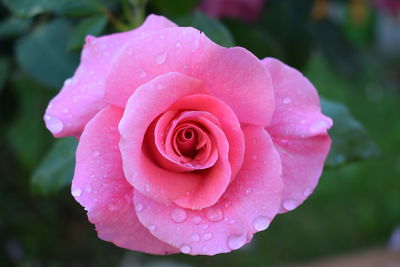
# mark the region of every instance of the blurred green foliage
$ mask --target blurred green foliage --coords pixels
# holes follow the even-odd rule
[[[367,16],[363,24],[353,19],[350,5],[345,1],[332,1],[342,8],[342,19],[315,12],[317,1],[271,0],[267,2],[260,18],[253,23],[227,18],[220,21],[209,17],[197,11],[198,0],[179,1],[148,0],[146,13],[155,13],[167,16],[180,25],[197,27],[218,44],[228,47],[239,45],[245,47],[259,57],[276,57],[304,72],[323,95],[322,106],[325,113],[335,119],[335,124],[331,131],[333,143],[326,170],[314,194],[300,207],[294,211],[277,217],[268,230],[257,234],[252,243],[238,251],[213,257],[180,255],[159,257],[126,251],[98,239],[82,208],[71,198],[69,186],[73,171],[76,140],[72,138],[55,141],[45,128],[42,118],[47,103],[60,89],[65,79],[72,76],[79,62],[79,51],[87,34],[98,36],[133,28],[144,10],[136,10],[129,0],[112,1],[92,0],[0,0],[0,167],[2,180],[0,190],[0,266],[126,266],[130,264],[188,266],[256,266],[277,265],[308,260],[384,244],[395,226],[400,224],[400,151],[400,120],[400,48],[396,57],[385,57],[377,45],[376,35],[373,31],[376,10],[366,4]]]

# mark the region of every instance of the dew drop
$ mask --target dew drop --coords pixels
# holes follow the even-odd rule
[[[292,101],[290,97],[287,97],[283,99],[283,103],[286,104],[292,103],[290,102]]]
[[[148,229],[151,231],[153,231],[157,228],[153,225],[150,225]]]
[[[245,191],[245,194],[248,195],[250,194],[252,190],[249,188],[248,187]]]
[[[165,86],[161,84],[160,83],[157,87],[158,90],[161,90],[165,88]]]
[[[213,234],[209,232],[207,233],[205,233],[202,238],[202,239],[206,241],[210,240],[213,236]]]
[[[86,194],[87,193],[91,193],[92,190],[90,186],[86,186],[85,189]]]
[[[107,205],[107,207],[109,211],[113,211],[117,210],[118,207],[115,205],[111,203]]]
[[[310,133],[314,134],[319,133],[326,130],[329,126],[329,123],[323,120],[315,122],[310,126],[309,131]]]
[[[94,150],[93,152],[93,156],[97,157],[98,155],[99,157],[100,153],[98,150]]]
[[[191,251],[191,247],[188,245],[187,244],[183,244],[180,248],[180,251],[185,254],[189,254]]]
[[[78,197],[81,195],[82,191],[80,188],[75,188],[77,189],[72,190],[71,194],[73,195],[71,196]]]
[[[159,64],[163,64],[166,60],[166,54],[164,53],[160,54],[156,57],[156,63]]]
[[[256,218],[255,219],[253,222],[253,227],[256,229],[254,230],[260,231],[264,230],[269,227],[270,221],[270,220],[263,216],[260,216]]]
[[[312,189],[310,188],[306,188],[303,193],[304,196],[307,197],[312,193]]]
[[[143,204],[141,203],[137,203],[135,206],[136,213],[137,212],[139,212],[143,210]]]
[[[296,202],[294,200],[288,199],[290,200],[286,200],[283,202],[283,206],[286,210],[290,211],[296,208]]]
[[[253,155],[252,158],[254,161],[257,160],[257,156],[255,155]]]
[[[200,216],[195,216],[195,218],[194,216],[192,220],[193,222],[193,223],[197,225],[201,223],[202,219]]]
[[[229,249],[235,250],[243,246],[246,242],[246,235],[244,234],[242,235],[233,235],[229,236],[227,241]]]
[[[213,222],[217,222],[222,220],[224,218],[224,214],[222,209],[218,207],[211,207],[206,210],[206,215],[208,219],[209,220]]]
[[[182,209],[181,208],[177,208],[172,211],[171,216],[172,220],[176,223],[181,223],[185,221],[187,217],[187,216],[186,212]]]
[[[49,115],[45,115],[45,122],[46,126],[50,132],[54,133],[52,134],[57,134],[61,132],[62,131],[64,126],[61,120],[55,117]]]
[[[200,236],[197,234],[193,234],[191,238],[192,238],[192,240],[196,242],[200,241]]]
[[[71,78],[67,79],[66,79],[64,83],[64,86],[69,86],[71,84],[72,80]]]
[[[139,77],[142,78],[146,77],[147,75],[147,73],[143,70],[142,69],[139,73]]]

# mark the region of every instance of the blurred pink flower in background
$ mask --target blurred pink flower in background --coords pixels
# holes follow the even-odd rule
[[[200,10],[212,17],[217,18],[227,17],[236,18],[251,22],[256,20],[260,16],[265,0],[203,0],[200,5]]]
[[[400,0],[375,0],[374,2],[377,7],[383,11],[390,14],[392,16],[397,17],[400,13]],[[209,2],[211,2],[210,0]]]

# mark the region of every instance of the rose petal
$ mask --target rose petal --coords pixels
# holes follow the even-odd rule
[[[275,149],[271,139],[267,132],[260,127],[246,126],[243,130],[245,135],[246,143],[246,152],[243,166],[237,177],[231,184],[221,200],[215,206],[201,210],[182,209],[175,205],[167,206],[147,198],[139,192],[135,194],[134,199],[135,205],[144,205],[142,211],[137,214],[140,221],[159,239],[175,247],[180,248],[182,252],[194,255],[202,254],[211,255],[227,252],[239,248],[251,240],[253,233],[266,229],[273,218],[279,210],[282,192],[281,167],[279,155]],[[180,234],[170,234],[176,232]]]
[[[127,180],[138,190],[149,197],[157,200],[166,202],[176,199],[193,190],[202,179],[201,175],[195,174],[170,172],[159,167],[146,155],[147,150],[143,146],[143,142],[146,131],[154,119],[164,112],[168,110],[169,106],[177,100],[190,94],[206,92],[202,85],[201,81],[194,79],[178,73],[167,73],[158,77],[146,84],[138,88],[128,101],[123,117],[119,125],[121,136],[120,145],[119,145],[123,160],[124,170]]]
[[[218,122],[216,118],[207,112],[197,111],[184,112],[176,118],[178,111],[168,111],[163,114],[149,131],[147,131],[153,134],[147,134],[147,140],[146,144],[148,144],[151,151],[151,155],[157,162],[161,166],[166,169],[177,172],[184,172],[202,169],[206,169],[214,165],[218,157],[218,152],[212,144],[209,136],[201,129],[197,126],[193,125],[192,128],[196,128],[205,147],[204,152],[200,156],[204,157],[200,159],[196,156],[195,161],[190,161],[189,158],[187,163],[183,163],[180,161],[183,156],[178,156],[174,151],[171,138],[173,138],[176,126],[179,123],[189,115],[193,117],[194,121],[198,119],[194,116],[207,116],[207,118]],[[166,134],[165,132],[167,127],[171,127]]]
[[[44,118],[48,129],[57,137],[70,136],[79,136],[87,122],[101,109],[107,105],[103,99],[104,91],[105,77],[110,68],[110,62],[117,52],[124,44],[143,35],[169,27],[177,26],[162,16],[150,15],[141,27],[131,31],[104,36],[96,38],[92,36],[88,36],[82,52],[80,65],[71,79],[66,80],[62,89],[58,95],[52,99],[48,107]]]
[[[199,110],[206,111],[212,114],[217,118],[221,128],[226,136],[229,143],[229,160],[232,170],[232,178],[234,178],[242,165],[243,161],[245,147],[244,142],[244,138],[241,126],[235,114],[227,104],[217,98],[208,95],[200,94],[195,94],[183,98],[175,103],[171,107],[172,110]]]
[[[226,48],[217,45],[196,29],[176,27],[162,30],[156,33],[147,35],[142,38],[128,42],[114,59],[106,83],[106,99],[111,103],[123,107],[134,90],[142,84],[161,74],[171,72],[178,72],[202,80],[209,92],[229,105],[233,110],[241,122],[266,126],[271,119],[274,107],[274,99],[271,81],[268,73],[263,67],[258,59],[248,51],[240,47]],[[143,72],[142,76],[131,75],[139,70]]]
[[[184,208],[198,209],[208,207],[214,205],[220,198],[225,191],[231,180],[232,175],[228,157],[229,148],[229,144],[224,133],[219,126],[210,121],[203,120],[202,124],[206,127],[214,141],[214,142],[217,147],[218,155],[218,159],[213,167],[200,173],[202,177],[202,181],[197,186],[197,187],[184,196],[175,200],[175,203]]]
[[[96,225],[96,229],[99,237],[106,241],[110,241],[119,246],[129,249],[155,254],[164,254],[177,253],[176,249],[161,241],[156,238],[138,221],[132,201],[134,188],[125,180],[122,168],[122,163],[120,154],[118,149],[119,135],[117,127],[123,111],[115,107],[107,107],[98,113],[87,125],[81,137],[77,151],[77,155],[75,173],[72,184],[72,194],[75,198],[87,211],[90,222]],[[136,210],[141,208],[137,205]]]
[[[276,107],[271,123],[266,129],[271,135],[277,147],[282,159],[283,169],[283,179],[285,184],[281,212],[285,212],[294,209],[299,205],[311,194],[315,187],[321,174],[324,162],[330,147],[330,139],[326,132],[332,126],[332,120],[321,113],[319,98],[316,89],[301,73],[277,60],[272,58],[267,58],[262,61],[264,65],[271,75],[274,87]]]

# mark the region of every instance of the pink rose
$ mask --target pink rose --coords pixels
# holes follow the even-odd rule
[[[202,0],[200,5],[200,9],[205,13],[212,17],[217,18],[225,17],[238,18],[247,21],[254,21],[260,16],[265,0]]]
[[[375,6],[376,6],[383,11],[390,14],[391,16],[396,17],[400,14],[400,0],[375,0],[374,2]]]
[[[72,195],[86,209],[90,222],[95,224],[99,237],[125,248],[154,254],[183,253],[212,255],[237,249],[250,241],[254,233],[266,229],[276,214],[292,210],[302,203],[312,192],[318,182],[330,145],[327,130],[333,122],[321,113],[318,95],[314,87],[301,73],[275,59],[267,58],[261,61],[242,47],[224,48],[214,43],[196,29],[179,27],[163,17],[150,15],[141,27],[132,31],[100,37],[87,37],[80,64],[73,78],[66,81],[61,91],[49,104],[45,116],[46,127],[57,137],[72,136],[79,138],[75,172],[72,184]]]

